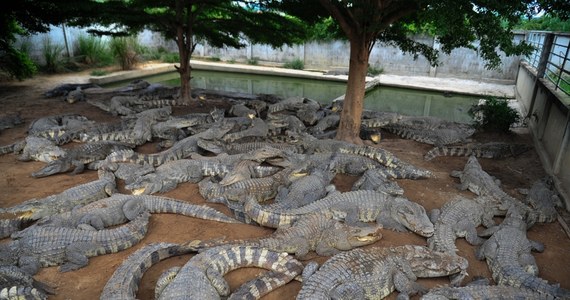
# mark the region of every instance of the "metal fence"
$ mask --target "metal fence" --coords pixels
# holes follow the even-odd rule
[[[535,47],[534,51],[526,58],[530,65],[539,70],[544,67],[544,73],[543,77],[547,79],[554,84],[555,90],[559,90],[568,95],[570,95],[570,43],[570,33],[535,32],[529,32],[526,36],[526,41]]]

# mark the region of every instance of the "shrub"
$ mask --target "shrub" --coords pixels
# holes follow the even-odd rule
[[[93,76],[103,76],[109,74],[110,72],[106,70],[97,69],[92,71],[91,71],[90,75]]]
[[[88,65],[101,66],[105,66],[113,64],[113,56],[110,51],[107,43],[101,38],[89,35],[80,35],[76,41],[75,50],[76,55],[80,56],[83,62]]]
[[[208,60],[210,61],[217,62],[221,61],[221,58],[216,56],[212,56],[214,57],[209,57]]]
[[[63,66],[63,60],[62,53],[64,49],[63,45],[53,43],[50,37],[46,35],[43,40],[42,54],[44,59],[44,63],[43,70],[49,73],[55,73],[62,70]]]
[[[179,63],[180,61],[180,57],[178,53],[164,53],[163,55],[162,53],[161,59],[163,62],[170,63]]]
[[[252,59],[248,59],[247,62],[250,65],[258,65],[258,59],[254,58],[250,58]]]
[[[287,62],[282,66],[285,68],[292,69],[303,70],[304,68],[304,63],[302,59],[297,58],[292,61],[288,62]]]
[[[140,55],[141,47],[138,43],[136,37],[116,37],[111,40],[110,45],[111,51],[120,64],[123,70],[129,70],[133,68],[140,60]]]
[[[384,72],[383,68],[382,67],[378,68],[374,67],[375,66],[368,65],[368,69],[367,74],[370,76],[376,76]]]
[[[471,107],[468,112],[473,118],[476,128],[488,131],[492,131],[509,132],[511,125],[519,121],[520,117],[516,110],[508,106],[508,101],[505,99],[499,99],[492,97],[488,97],[483,104],[476,104]]]

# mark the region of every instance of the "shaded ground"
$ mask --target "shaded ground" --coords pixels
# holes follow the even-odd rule
[[[97,299],[108,278],[127,256],[146,244],[159,241],[180,243],[193,239],[205,239],[223,236],[230,238],[245,238],[269,235],[273,230],[247,225],[225,224],[172,215],[152,215],[147,236],[136,246],[120,253],[91,258],[88,266],[75,272],[59,273],[55,267],[42,269],[36,278],[56,287],[57,294],[49,299]],[[0,113],[19,111],[25,123],[0,133],[0,146],[12,143],[26,136],[26,130],[31,121],[42,116],[65,113],[78,113],[100,122],[112,121],[114,117],[84,102],[71,105],[57,99],[45,99],[42,93],[62,82],[86,82],[87,72],[76,74],[41,77],[22,82],[0,83]],[[391,151],[399,157],[416,165],[433,171],[436,177],[428,180],[398,180],[399,184],[405,189],[405,196],[423,205],[428,211],[438,207],[458,193],[471,197],[470,192],[460,192],[455,188],[458,180],[448,176],[451,171],[463,168],[467,158],[437,158],[430,162],[424,162],[423,156],[431,146],[386,135],[380,146]],[[43,166],[41,162],[20,162],[12,154],[0,156],[0,206],[7,207],[35,197],[44,197],[97,178],[96,172],[90,171],[75,176],[64,174],[36,179],[29,175]],[[540,268],[540,276],[549,281],[560,283],[563,288],[570,288],[570,241],[558,223],[535,225],[528,233],[529,237],[544,243],[546,247],[544,253],[534,254]],[[515,197],[521,197],[514,188],[530,187],[531,183],[545,174],[535,151],[530,151],[518,157],[497,161],[484,159],[480,160],[484,169],[502,181],[504,190]],[[172,266],[182,266],[190,256],[181,256],[167,260],[150,269],[143,279],[138,297],[142,299],[152,299],[154,295],[153,288],[157,278],[162,271]],[[383,230],[384,238],[372,246],[386,246],[410,244],[426,245],[426,239],[411,233],[398,233]],[[486,264],[474,259],[474,248],[462,240],[458,240],[459,254],[469,259],[470,265],[468,272],[470,277],[477,276],[491,277]],[[178,188],[163,195],[198,204],[205,203],[195,184],[181,184]],[[499,140],[532,144],[530,136],[523,132],[511,135],[479,134],[474,137],[480,141]],[[300,283],[293,282],[268,295],[263,299],[293,299],[300,288]],[[259,273],[257,269],[241,269],[226,276],[233,288]],[[333,181],[339,190],[349,190],[356,177],[338,175]],[[200,111],[207,111],[212,107],[211,103],[201,107],[176,107],[173,114],[183,114]],[[447,283],[447,279],[419,279],[421,283],[430,286]],[[145,152],[154,152],[154,145],[148,144],[137,150]],[[221,205],[207,204],[228,214],[228,210]],[[314,258],[322,263],[325,258]],[[388,298],[395,299],[395,293]],[[213,104],[221,105],[220,101]]]

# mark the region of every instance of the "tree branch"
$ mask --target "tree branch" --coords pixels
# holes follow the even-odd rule
[[[342,14],[338,7],[332,4],[330,0],[318,0],[321,4],[331,15],[335,19],[336,19],[342,29],[348,37],[354,36],[354,29],[360,30],[360,28],[354,19],[348,20],[346,16]]]

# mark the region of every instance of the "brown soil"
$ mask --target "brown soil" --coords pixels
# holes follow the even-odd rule
[[[246,238],[263,236],[272,233],[271,229],[247,225],[232,225],[174,215],[159,214],[152,216],[148,234],[140,244],[119,253],[91,258],[88,266],[73,272],[59,273],[56,267],[42,269],[36,278],[55,287],[57,294],[49,299],[97,299],[109,277],[128,255],[148,243],[161,241],[179,243],[194,239],[206,239],[224,236],[228,238]],[[100,122],[113,121],[114,117],[84,102],[71,105],[59,99],[48,99],[43,97],[42,93],[60,83],[87,82],[88,72],[53,76],[41,76],[22,82],[0,83],[0,113],[19,111],[26,123],[0,133],[0,146],[12,143],[26,136],[26,130],[31,121],[42,116],[65,113],[78,113]],[[437,158],[430,162],[424,162],[423,156],[431,146],[386,135],[380,146],[393,152],[397,156],[418,166],[433,170],[435,178],[424,180],[398,180],[408,198],[421,204],[428,210],[439,207],[456,194],[472,197],[469,192],[461,192],[456,189],[457,179],[449,177],[449,172],[463,168],[467,158]],[[0,188],[2,195],[0,206],[7,207],[35,197],[43,197],[60,192],[75,185],[94,180],[97,176],[95,171],[88,171],[78,175],[63,174],[36,179],[29,175],[43,166],[42,162],[19,162],[14,155],[2,155],[0,159]],[[529,237],[547,245],[544,253],[534,253],[540,269],[540,276],[548,281],[560,283],[562,287],[570,289],[570,241],[558,223],[537,224],[528,231]],[[511,158],[500,161],[481,159],[481,164],[486,171],[501,180],[503,189],[515,197],[521,197],[514,188],[529,187],[532,182],[545,174],[536,152],[530,151],[515,159]],[[172,266],[182,266],[190,256],[183,256],[169,259],[155,266],[148,271],[142,281],[138,297],[142,299],[152,299],[154,283],[162,271]],[[384,238],[372,246],[386,246],[410,244],[426,245],[426,239],[411,233],[399,233],[383,230]],[[474,259],[474,247],[458,239],[459,254],[469,259],[470,265],[468,272],[471,278],[475,276],[491,277],[486,263]],[[178,188],[163,195],[198,204],[205,203],[195,184],[181,184]],[[524,130],[512,135],[492,134],[479,134],[474,137],[480,141],[500,140],[532,144],[531,138]],[[268,295],[263,299],[293,299],[301,286],[299,282],[292,282]],[[243,269],[232,272],[226,276],[232,288],[260,273],[255,269]],[[356,177],[338,175],[333,182],[339,190],[349,190]],[[176,107],[173,114],[182,114],[198,111],[206,111],[212,107],[211,103],[201,107]],[[420,283],[430,286],[447,283],[448,279],[419,279]],[[154,145],[145,145],[139,151],[152,152]],[[228,214],[228,210],[221,205],[207,204]],[[315,258],[318,262],[324,262],[325,258]],[[395,292],[388,298],[395,299]]]

